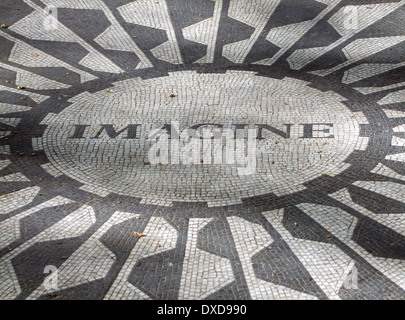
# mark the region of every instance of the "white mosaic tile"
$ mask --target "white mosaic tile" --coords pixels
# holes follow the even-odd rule
[[[110,219],[105,223],[58,268],[58,286],[57,290],[61,290],[102,279],[106,276],[113,264],[116,257],[100,240],[102,236],[106,234],[111,227],[136,217],[138,215],[124,212],[117,212],[112,215]],[[38,299],[43,294],[51,292],[43,286],[40,286],[29,296],[28,300]]]
[[[297,291],[288,288],[280,285],[276,285],[260,279],[256,277],[252,264],[252,257],[257,253],[268,246],[274,241],[270,235],[260,226],[238,217],[229,217],[227,219],[232,232],[239,258],[241,262],[243,271],[252,300],[271,300],[276,299],[291,300],[316,300],[316,297]]]

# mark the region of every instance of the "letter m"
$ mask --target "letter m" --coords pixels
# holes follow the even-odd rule
[[[102,134],[105,131],[109,137],[109,138],[114,139],[118,137],[121,134],[126,131],[128,135],[123,139],[134,139],[136,138],[137,128],[138,124],[131,124],[129,125],[117,132],[114,128],[114,126],[110,124],[104,124],[106,125],[101,125],[100,129],[92,139],[98,139]]]

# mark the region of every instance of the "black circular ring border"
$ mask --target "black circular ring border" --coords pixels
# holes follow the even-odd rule
[[[326,204],[331,200],[328,195],[348,186],[358,180],[365,180],[372,169],[384,159],[389,149],[393,133],[389,119],[372,95],[366,97],[349,86],[342,83],[340,79],[332,76],[324,77],[315,76],[305,72],[291,70],[287,67],[278,65],[268,67],[253,65],[236,65],[229,63],[227,64],[191,65],[173,66],[167,64],[163,69],[146,69],[114,75],[100,73],[98,78],[83,84],[78,84],[66,89],[58,91],[40,91],[41,94],[50,95],[50,97],[40,105],[24,113],[24,116],[16,129],[20,133],[10,138],[6,144],[10,144],[11,154],[9,158],[20,171],[29,178],[37,181],[39,177],[46,177],[47,183],[40,183],[42,188],[55,187],[53,183],[49,184],[49,179],[55,180],[62,195],[66,192],[71,193],[71,189],[83,185],[68,177],[63,176],[63,183],[59,183],[61,178],[54,178],[39,166],[47,162],[44,151],[36,156],[22,158],[20,153],[29,154],[35,153],[32,147],[32,138],[41,136],[46,127],[39,124],[49,112],[58,113],[70,105],[69,99],[85,91],[96,92],[111,87],[112,83],[136,77],[149,78],[168,76],[168,72],[187,71],[196,71],[200,73],[224,73],[228,70],[251,71],[260,76],[282,79],[288,77],[310,82],[309,86],[322,91],[332,90],[348,100],[343,103],[353,112],[362,111],[370,124],[364,128],[364,135],[369,137],[369,142],[365,151],[356,151],[349,157],[350,167],[334,177],[324,175],[304,184],[306,189],[302,191],[278,197],[273,194],[267,194],[255,197],[243,199],[243,207],[254,206],[253,211],[262,210],[271,210],[296,205],[303,202]],[[78,199],[89,201],[96,199],[100,201],[101,197],[92,195],[86,199],[87,192],[80,190],[71,195]],[[207,207],[205,202],[192,203],[202,207]],[[132,197],[134,204],[139,203],[140,199]],[[112,194],[115,199],[123,196],[116,194]],[[211,207],[207,212],[215,208],[222,210],[217,207]],[[38,168],[33,171],[33,166]],[[175,207],[177,202],[172,203]]]

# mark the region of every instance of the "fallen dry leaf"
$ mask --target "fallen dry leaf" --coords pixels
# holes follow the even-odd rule
[[[145,235],[141,233],[135,232],[135,236],[137,236],[139,238],[146,236]]]

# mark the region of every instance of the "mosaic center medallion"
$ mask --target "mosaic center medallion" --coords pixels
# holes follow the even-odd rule
[[[154,0],[75,0],[5,0],[0,7],[0,300],[219,300],[405,300],[405,23],[405,1],[275,0]]]
[[[211,206],[238,203],[244,198],[271,193],[282,195],[299,191],[306,188],[302,184],[323,174],[337,175],[349,166],[343,161],[358,147],[362,113],[353,113],[345,106],[343,97],[331,91],[325,92],[310,87],[307,82],[290,78],[274,79],[257,75],[253,72],[229,71],[224,74],[207,74],[187,71],[172,73],[163,77],[144,80],[137,78],[116,82],[113,87],[94,93],[85,92],[71,99],[71,105],[59,114],[50,114],[42,123],[47,125],[42,141],[45,152],[55,170],[85,184],[87,190],[100,194],[113,193],[141,198],[146,202],[158,199],[162,202],[185,201],[207,202]],[[171,148],[174,140],[187,130],[194,130],[199,142],[196,161],[187,163],[180,158],[175,161]],[[159,150],[158,155],[167,152],[167,162],[157,163],[150,160],[150,150],[158,143],[156,132],[165,133],[168,140],[165,151]],[[211,138],[220,136],[221,160],[212,160],[218,153]],[[249,173],[240,174],[249,163],[255,161]],[[212,132],[212,136],[204,140],[204,132]],[[180,150],[187,145],[179,143]],[[253,142],[254,149],[248,153]],[[237,150],[229,155],[228,150]]]

